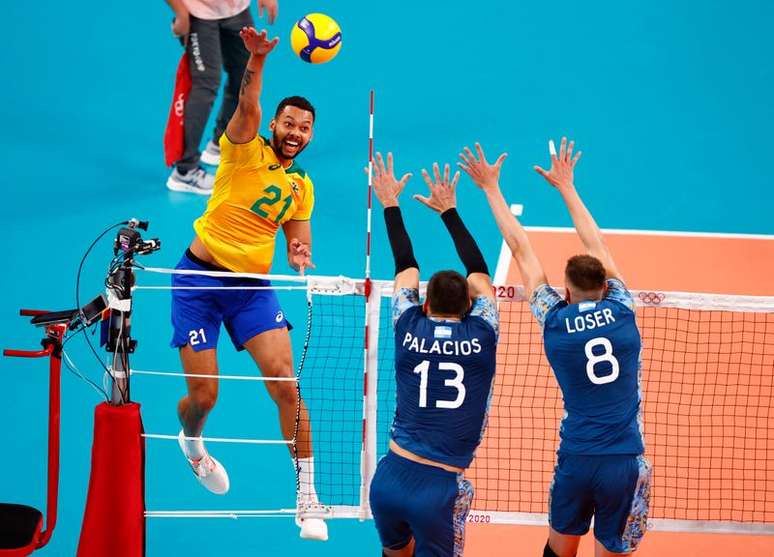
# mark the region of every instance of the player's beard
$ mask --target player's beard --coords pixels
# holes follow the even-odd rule
[[[283,158],[289,160],[296,158],[307,146],[308,142],[304,143],[302,139],[298,141],[299,145],[298,149],[291,154],[288,154],[285,149],[284,141],[287,135],[281,138],[280,137],[275,129],[272,136],[272,145],[277,153]]]

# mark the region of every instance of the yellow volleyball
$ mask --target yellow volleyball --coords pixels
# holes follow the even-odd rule
[[[324,14],[318,13],[312,13],[301,18],[293,27],[290,38],[292,49],[305,62],[317,64],[328,62],[334,58],[341,49],[342,37],[340,28],[334,19]]]

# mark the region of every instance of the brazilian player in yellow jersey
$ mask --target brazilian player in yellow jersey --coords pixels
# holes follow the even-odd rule
[[[286,238],[289,265],[301,273],[314,266],[311,260],[311,217],[314,201],[313,183],[295,160],[312,138],[315,110],[309,101],[299,96],[283,99],[270,122],[271,140],[258,135],[262,112],[259,101],[265,60],[279,40],[245,27],[240,34],[250,55],[241,85],[238,106],[220,140],[221,161],[216,174],[214,191],[204,214],[194,222],[196,236],[178,265],[178,270],[268,273],[271,267],[277,233],[281,227]],[[230,488],[225,467],[208,453],[201,438],[206,418],[216,403],[218,388],[216,346],[222,323],[238,350],[247,350],[266,378],[294,378],[289,326],[268,280],[189,274],[173,274],[173,286],[186,287],[173,290],[172,317],[174,332],[172,346],[179,348],[185,373],[212,377],[187,377],[188,394],[179,401],[178,412],[182,426],[179,443],[199,482],[214,493],[223,494]],[[306,407],[298,396],[295,381],[268,381],[264,384],[277,407],[283,438],[292,440],[299,419],[295,450],[298,464],[297,519],[303,538],[327,540],[327,525],[319,517],[322,510],[315,491],[310,424]]]

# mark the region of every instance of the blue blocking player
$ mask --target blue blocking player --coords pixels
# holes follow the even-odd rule
[[[641,417],[640,362],[641,338],[635,321],[634,302],[619,273],[598,227],[573,186],[573,172],[581,152],[573,156],[573,143],[563,138],[558,156],[550,142],[552,167],[548,172],[536,165],[535,170],[560,192],[588,254],[570,257],[565,270],[565,298],[548,285],[544,271],[531,246],[525,230],[511,213],[500,191],[499,174],[505,155],[501,155],[493,166],[488,163],[480,146],[476,144],[478,158],[466,147],[459,165],[485,193],[495,218],[519,268],[534,316],[543,328],[544,348],[563,395],[565,412],[560,428],[558,458],[549,498],[549,538],[542,554],[546,557],[572,557],[576,554],[580,539],[588,530],[593,515],[597,557],[627,555],[636,550],[646,530],[651,474],[650,465],[643,456],[644,448]]]
[[[385,557],[449,557],[462,555],[465,523],[473,495],[473,487],[462,475],[470,464],[483,435],[495,373],[498,318],[487,266],[480,251],[456,210],[455,190],[459,172],[449,181],[449,165],[445,166],[443,177],[437,164],[433,167],[434,179],[422,171],[431,192],[430,197],[414,197],[439,213],[450,234],[467,272],[467,279],[453,270],[434,273],[427,286],[427,296],[422,306],[419,300],[419,270],[398,204],[398,197],[410,176],[398,180],[394,177],[392,155],[388,154],[386,168],[381,155],[377,155],[374,178],[374,192],[384,208],[385,221],[396,265],[393,299],[393,319],[395,327],[395,368],[397,388],[397,403],[388,454],[379,462],[370,490],[370,502]]]

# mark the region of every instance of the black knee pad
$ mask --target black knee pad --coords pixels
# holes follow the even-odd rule
[[[548,542],[547,542],[544,549],[543,556],[544,557],[559,557],[550,547]]]

